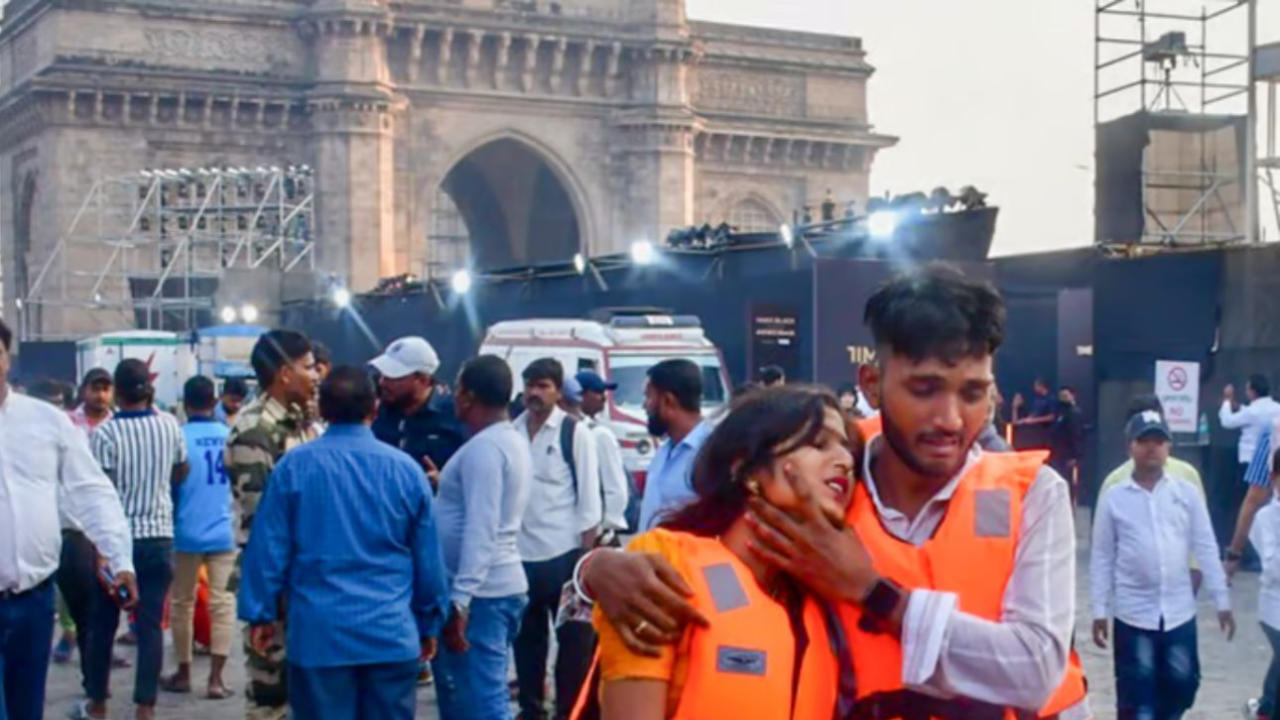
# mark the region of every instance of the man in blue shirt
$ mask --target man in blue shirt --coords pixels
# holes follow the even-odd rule
[[[455,397],[455,412],[472,436],[441,470],[437,503],[440,542],[451,581],[450,592],[451,610],[443,635],[444,647],[434,661],[438,704],[441,720],[508,720],[511,716],[507,684],[508,658],[527,600],[528,581],[515,543],[534,483],[530,445],[509,420],[506,409],[514,385],[510,369],[501,358],[487,354],[467,362],[459,375]]]
[[[287,600],[288,696],[295,720],[412,719],[419,656],[433,656],[448,597],[429,487],[421,467],[405,454],[376,440],[369,428],[375,412],[375,388],[360,368],[339,367],[321,384],[320,414],[330,427],[321,438],[287,452],[272,473],[258,509],[242,565],[238,616],[251,625],[251,643],[262,652],[271,642],[282,601]]]
[[[649,369],[644,405],[648,418],[648,428],[651,436],[667,438],[658,448],[648,468],[640,515],[640,531],[647,531],[661,522],[663,516],[696,498],[691,481],[693,462],[712,428],[701,416],[702,372],[698,365],[686,359],[674,359],[661,362]]]
[[[222,677],[236,627],[235,595],[227,588],[236,558],[231,508],[232,496],[224,462],[224,448],[231,428],[213,418],[217,401],[214,383],[204,376],[196,376],[186,382],[183,389],[184,407],[189,421],[182,427],[191,469],[186,481],[174,488],[174,580],[172,586],[172,635],[179,669],[162,683],[164,690],[183,693],[191,692],[190,668],[193,654],[193,619],[199,571],[203,565],[208,575],[211,628],[210,652],[212,657],[206,695],[215,700],[232,696]]]

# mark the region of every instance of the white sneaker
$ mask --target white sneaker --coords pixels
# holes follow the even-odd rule
[[[1242,709],[1245,720],[1258,720],[1258,710],[1260,706],[1260,701],[1256,698],[1251,698],[1245,702]]]

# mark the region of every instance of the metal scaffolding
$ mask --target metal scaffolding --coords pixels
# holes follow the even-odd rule
[[[1277,148],[1280,118],[1277,114],[1277,85],[1280,85],[1280,43],[1271,43],[1256,48],[1254,78],[1257,83],[1264,84],[1266,89],[1266,107],[1262,124],[1264,141],[1258,162],[1258,169],[1261,180],[1266,189],[1266,196],[1270,203],[1276,230],[1280,233],[1280,153]]]
[[[1117,119],[1144,114],[1166,133],[1159,143],[1154,130],[1142,159],[1141,176],[1144,228],[1138,244],[1166,247],[1202,246],[1255,241],[1257,224],[1257,183],[1246,180],[1256,178],[1256,114],[1252,60],[1256,39],[1256,0],[1204,0],[1198,12],[1190,13],[1184,0],[1095,0],[1094,87],[1094,129]],[[1244,143],[1238,153],[1225,137],[1243,125]],[[1099,147],[1098,169],[1106,164]],[[1098,244],[1111,245],[1107,237],[1097,237]],[[1176,131],[1167,130],[1175,123],[1182,126]]]
[[[122,176],[103,177],[95,181],[75,211],[67,229],[43,263],[18,311],[22,339],[48,339],[30,319],[46,307],[120,314],[117,329],[136,327],[187,331],[196,329],[199,313],[213,311],[217,282],[227,270],[267,267],[285,274],[296,269],[314,271],[314,186],[312,169],[305,164],[282,167],[220,167],[149,169]]]

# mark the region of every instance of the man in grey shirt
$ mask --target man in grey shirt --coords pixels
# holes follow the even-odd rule
[[[438,496],[435,507],[440,542],[450,580],[451,612],[443,634],[443,647],[433,662],[441,720],[511,718],[507,685],[508,656],[527,602],[528,583],[515,542],[529,499],[534,476],[529,441],[514,428],[506,412],[514,386],[511,372],[504,360],[488,354],[469,361],[459,375],[454,401],[456,415],[472,436],[440,471]]]

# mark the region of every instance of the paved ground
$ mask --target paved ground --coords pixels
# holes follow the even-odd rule
[[[1196,706],[1185,716],[1185,720],[1222,720],[1241,717],[1240,707],[1247,698],[1256,696],[1270,656],[1265,639],[1257,623],[1257,575],[1243,574],[1237,578],[1233,591],[1239,629],[1234,642],[1226,642],[1219,630],[1213,608],[1202,602],[1199,623],[1201,661],[1203,679]],[[1077,641],[1089,679],[1093,705],[1098,720],[1114,720],[1114,708],[1112,664],[1110,652],[1095,648],[1089,636],[1089,620],[1085,600],[1087,591],[1087,539],[1082,537],[1079,574]],[[161,693],[158,716],[163,720],[238,720],[243,717],[243,700],[239,697],[229,700],[215,701]],[[64,717],[67,709],[80,697],[78,669],[73,666],[53,667],[50,674],[46,717],[52,720]],[[127,703],[133,684],[133,669],[113,672],[112,685],[114,697],[112,718],[132,718],[132,712]],[[418,717],[430,720],[436,718],[433,693],[429,687],[419,691]],[[229,682],[238,690],[243,689],[243,669],[238,650],[229,667]],[[199,680],[207,674],[207,658],[196,658],[194,679]]]

